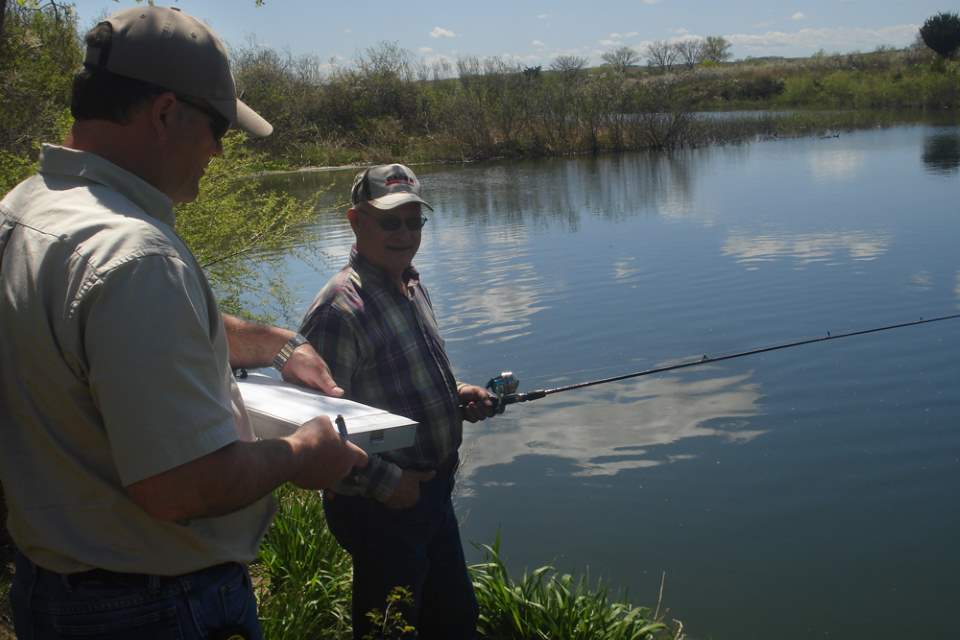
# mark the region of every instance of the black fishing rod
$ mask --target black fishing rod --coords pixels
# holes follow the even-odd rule
[[[548,389],[541,389],[523,393],[517,392],[519,381],[510,371],[503,372],[489,381],[486,386],[493,395],[494,405],[498,413],[502,413],[507,405],[537,400],[556,393],[660,373],[784,349],[833,340],[960,318],[960,313],[929,318],[866,329],[833,334],[829,332],[824,336],[809,338],[713,357],[705,355],[699,358],[679,363],[612,377],[604,378]]]

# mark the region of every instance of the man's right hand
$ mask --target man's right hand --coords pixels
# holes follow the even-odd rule
[[[304,489],[322,489],[332,487],[345,477],[355,468],[365,467],[367,463],[367,454],[354,444],[341,438],[327,416],[320,416],[302,425],[289,439],[294,446],[299,467],[290,482]]]
[[[383,504],[390,509],[406,509],[415,506],[419,499],[420,493],[420,483],[431,480],[436,475],[436,471],[425,471],[403,470],[398,486],[393,493]]]

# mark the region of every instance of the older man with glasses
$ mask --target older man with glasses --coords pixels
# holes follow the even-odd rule
[[[475,638],[477,605],[466,567],[451,495],[462,436],[462,420],[477,421],[493,414],[493,405],[485,389],[457,381],[453,376],[426,288],[412,262],[420,246],[422,230],[427,221],[421,209],[433,209],[421,196],[421,184],[413,172],[401,164],[374,166],[357,175],[347,216],[356,238],[348,264],[324,286],[306,316],[301,331],[325,360],[348,398],[408,417],[419,422],[415,445],[369,458],[367,468],[355,471],[332,490],[324,492],[324,505],[330,529],[353,558],[353,632],[358,640],[370,631],[366,612],[384,609],[388,593],[397,585],[410,588],[415,605],[405,611],[406,620],[416,627],[421,640]]]

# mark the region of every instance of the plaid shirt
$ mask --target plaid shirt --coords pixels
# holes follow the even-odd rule
[[[344,389],[346,398],[407,417],[418,422],[415,444],[408,448],[370,456],[368,466],[340,483],[335,490],[346,495],[362,495],[384,501],[394,492],[403,469],[435,469],[452,458],[462,441],[462,424],[457,388],[438,328],[428,293],[419,280],[419,274],[411,265],[403,275],[407,292],[401,293],[382,271],[362,258],[354,245],[348,264],[326,284],[316,297],[302,324],[301,331],[327,363],[336,382]]]

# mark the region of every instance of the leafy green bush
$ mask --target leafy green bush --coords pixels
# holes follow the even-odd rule
[[[246,137],[242,132],[232,131],[223,139],[224,153],[210,163],[200,185],[200,192],[196,201],[177,206],[177,230],[203,266],[217,294],[221,310],[240,314],[253,303],[261,304],[268,299],[275,308],[285,309],[288,301],[283,283],[280,253],[269,251],[288,246],[296,229],[314,215],[315,196],[308,201],[300,200],[284,191],[263,188],[254,175],[270,167],[270,163],[265,155],[245,145]],[[249,254],[255,248],[258,252],[257,262],[251,261]],[[272,264],[275,269],[265,269],[265,264]]]

